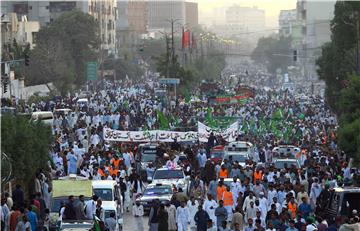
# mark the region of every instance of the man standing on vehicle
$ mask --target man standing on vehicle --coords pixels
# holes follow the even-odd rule
[[[86,220],[85,209],[84,195],[80,195],[79,198],[79,200],[76,204],[75,202],[74,209],[75,207],[76,220]]]
[[[96,210],[96,201],[98,200],[98,196],[94,195],[93,195],[91,200],[87,201],[85,206],[85,210],[87,219],[88,219],[92,220]]]

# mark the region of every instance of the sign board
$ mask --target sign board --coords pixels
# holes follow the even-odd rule
[[[86,69],[87,81],[96,81],[97,79],[97,73],[98,71],[97,62],[93,61],[94,62],[87,62],[86,65]]]
[[[180,83],[180,79],[176,78],[161,78],[163,79],[159,79],[159,83],[162,84],[174,84],[172,85],[178,84]]]

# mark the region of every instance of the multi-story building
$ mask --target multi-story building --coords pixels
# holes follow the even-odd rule
[[[41,27],[50,25],[48,24],[60,17],[64,12],[68,12],[76,9],[94,16],[95,20],[99,21],[101,44],[101,48],[111,53],[116,53],[115,40],[115,23],[117,15],[116,4],[116,0],[97,0],[75,1],[57,1],[2,1],[1,6],[2,13],[16,13],[19,21],[21,21],[22,16],[27,16],[27,19],[32,22],[38,21]]]
[[[293,10],[281,10],[280,12],[278,22],[279,20],[279,34],[280,36],[284,36],[286,37],[291,36],[294,25],[294,24],[296,25],[298,21],[297,18],[297,13],[296,9],[291,9]]]
[[[258,7],[242,7],[237,5],[233,5],[226,10],[226,16],[225,14],[226,22],[226,23],[230,24],[234,24],[241,25],[245,28],[250,31],[260,31],[265,29],[265,11],[257,8]]]
[[[141,38],[143,34],[147,33],[147,9],[145,0],[120,0],[117,2],[118,12],[118,16],[116,26],[117,34],[116,32],[117,40],[116,45],[118,49],[123,51],[124,49],[130,51],[130,50],[135,51],[141,42]]]
[[[316,64],[315,66],[316,60],[321,52],[321,46],[326,42],[330,41],[331,37],[331,32],[330,27],[331,21],[334,16],[334,11],[335,1],[320,1],[298,0],[297,5],[297,18],[301,21],[302,29],[302,35],[303,39],[301,45],[298,50],[298,53],[301,58],[300,61],[304,68],[304,72],[307,80],[310,80],[317,81]]]
[[[62,13],[70,11],[76,9],[80,10],[86,13],[88,12],[88,1],[2,1],[1,8],[2,12],[6,13],[10,13],[12,12],[17,14],[19,22],[22,16],[26,15],[29,21],[38,21],[40,24],[40,26],[46,26],[50,24],[54,20],[58,18]]]
[[[171,27],[171,23],[168,21],[172,19],[176,21],[177,25],[180,25],[180,27],[185,26],[189,28],[196,26],[198,23],[198,4],[194,2],[187,2],[184,0],[171,0],[163,1],[151,0],[147,2],[148,22],[148,28],[151,30],[155,30],[157,29],[169,31]]]
[[[117,10],[117,2],[114,0],[88,0],[88,13],[94,17],[99,24],[99,30],[101,42],[101,47],[102,51],[104,51],[108,54],[112,54],[116,55],[117,51],[115,43],[116,41],[116,26],[115,26],[118,13]]]
[[[198,19],[198,4],[194,2],[185,2],[185,24],[188,28],[192,28],[195,27],[199,24]]]

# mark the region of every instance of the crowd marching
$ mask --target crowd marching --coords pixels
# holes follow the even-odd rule
[[[52,192],[51,179],[73,174],[95,180],[116,180],[120,186],[123,199],[122,204],[125,213],[132,213],[139,222],[144,215],[144,207],[135,200],[143,191],[147,183],[140,176],[140,163],[136,161],[138,144],[130,142],[113,143],[103,140],[103,128],[134,131],[160,129],[159,113],[169,118],[169,128],[178,130],[191,129],[200,121],[204,121],[211,107],[211,116],[235,117],[241,126],[237,140],[250,142],[255,146],[254,156],[243,165],[231,160],[216,164],[210,160],[210,150],[217,145],[226,145],[226,141],[220,137],[211,135],[206,143],[181,144],[175,141],[171,143],[158,143],[157,154],[161,166],[173,160],[167,157],[184,153],[189,161],[187,165],[175,165],[183,168],[186,175],[190,177],[189,190],[173,185],[174,194],[172,200],[164,204],[155,199],[151,208],[148,221],[148,227],[144,226],[137,230],[180,230],[259,231],[292,231],[359,230],[359,214],[355,209],[349,216],[347,222],[341,225],[318,209],[326,202],[330,191],[336,187],[355,184],[357,177],[357,170],[352,168],[352,160],[338,149],[336,141],[337,121],[324,102],[319,96],[309,96],[304,102],[288,91],[274,90],[266,91],[260,86],[267,83],[257,82],[255,97],[242,104],[210,105],[205,101],[187,101],[182,96],[164,103],[162,98],[155,96],[154,89],[160,85],[152,79],[137,83],[128,80],[123,82],[106,83],[106,89],[94,92],[89,96],[89,104],[75,112],[65,115],[56,115],[52,128],[54,142],[49,151],[51,174],[45,174],[40,170],[34,180],[34,191],[29,200],[25,198],[21,186],[17,185],[12,195],[2,193],[1,208],[1,218],[2,230],[39,230],[48,217]],[[285,166],[282,170],[275,168],[272,163],[274,157],[273,148],[286,143],[302,148],[298,157],[302,167]],[[52,111],[56,108],[70,108],[75,110],[77,95],[31,105],[24,106],[23,110],[28,112],[39,111]],[[77,208],[78,204],[66,203],[59,212],[66,216],[73,209],[76,218],[84,216],[92,219],[92,214],[87,214]],[[250,69],[241,74],[240,81],[247,76],[258,76]],[[92,198],[97,204],[95,210],[101,206],[101,200]],[[112,231],[111,221],[106,221],[106,227]],[[226,69],[225,75],[231,74],[235,69]],[[225,184],[224,179],[232,178],[231,184]],[[193,91],[192,100],[199,92]],[[86,203],[80,199],[78,203]]]

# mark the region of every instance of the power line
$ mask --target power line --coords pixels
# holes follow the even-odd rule
[[[266,29],[267,30],[254,31],[246,32],[238,33],[235,35],[250,34],[259,33],[263,32],[272,31],[276,31],[280,29],[283,29],[279,27],[278,28]],[[306,24],[302,24],[303,26],[312,25],[322,24],[328,23],[330,23],[326,21],[324,22],[323,20],[322,22],[310,23]]]

